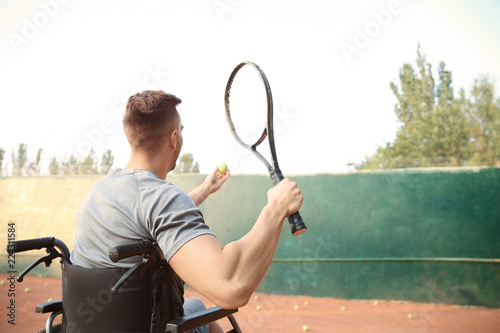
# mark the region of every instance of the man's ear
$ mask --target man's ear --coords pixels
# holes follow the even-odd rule
[[[178,143],[177,140],[177,136],[178,132],[177,130],[173,130],[169,138],[169,141],[172,149],[176,149]]]

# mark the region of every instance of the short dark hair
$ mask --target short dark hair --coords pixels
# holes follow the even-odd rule
[[[123,120],[124,131],[132,149],[136,149],[151,154],[156,153],[160,146],[160,142],[175,129],[175,126],[180,117],[175,107],[182,101],[172,94],[168,94],[163,91],[156,91],[148,90],[135,94],[129,98]]]

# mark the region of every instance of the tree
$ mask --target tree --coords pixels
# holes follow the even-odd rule
[[[13,173],[13,175],[18,176],[23,175],[23,171],[27,161],[27,145],[23,143],[20,143],[18,149],[17,157],[14,150],[12,153]]]
[[[187,153],[181,156],[177,162],[177,166],[174,170],[173,172],[176,173],[198,173],[200,172],[199,168],[199,164],[200,163],[196,162],[193,164],[194,161],[193,154]]]
[[[0,148],[0,177],[3,173],[3,163],[5,152],[6,151],[2,148]]]
[[[79,164],[77,159],[72,153],[67,159],[67,160],[61,163],[61,171],[63,175],[74,175],[79,173]]]
[[[41,168],[40,164],[43,151],[43,149],[39,148],[36,156],[35,161],[30,161],[27,167],[27,174],[30,175],[40,175]]]
[[[469,107],[469,123],[471,134],[471,153],[472,157],[470,163],[476,165],[496,165],[500,160],[500,99],[494,100],[494,86],[489,82],[487,77],[483,77],[476,81],[472,90],[472,102]]]
[[[114,157],[112,151],[109,149],[108,148],[102,156],[100,167],[100,170],[99,170],[101,174],[107,174],[109,171],[114,162]]]
[[[49,165],[49,171],[50,175],[58,175],[61,171],[59,163],[54,155]]]
[[[78,171],[79,171],[79,174],[97,174],[97,158],[95,154],[95,152],[93,148],[91,148],[91,149],[87,156],[84,160],[80,163]]]
[[[432,72],[432,66],[426,60],[419,47],[417,51],[417,66],[416,71],[411,64],[404,64],[399,73],[400,83],[391,82],[390,87],[396,98],[395,112],[399,122],[399,127],[394,142],[380,146],[374,154],[361,163],[355,165],[356,169],[397,168],[437,166],[459,166],[468,164],[481,165],[494,165],[496,160],[500,160],[499,141],[499,99],[495,102],[493,98],[493,87],[486,78],[476,82],[472,92],[472,97],[468,100],[462,88],[456,98],[452,85],[452,73],[442,61],[438,68],[438,83],[436,84]]]

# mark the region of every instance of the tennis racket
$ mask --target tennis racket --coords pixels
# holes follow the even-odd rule
[[[225,108],[227,121],[231,132],[233,136],[239,144],[253,153],[265,165],[268,170],[269,174],[274,186],[275,186],[284,179],[283,175],[279,167],[276,152],[274,138],[273,111],[273,104],[270,86],[265,74],[259,66],[252,62],[247,61],[239,64],[232,72],[227,83],[225,91]],[[267,112],[267,122],[261,135],[259,129],[257,133],[261,136],[254,136],[258,139],[252,144],[247,143],[250,138],[244,136],[244,140],[236,131],[236,128],[233,122],[234,112],[232,117],[230,106],[230,98],[235,79],[240,70],[247,65],[255,69],[262,82],[264,85],[267,102],[265,108]],[[298,211],[296,213],[287,217],[289,222],[292,234],[296,236],[305,232],[307,228]],[[272,166],[256,148],[268,137],[270,154],[272,159]],[[247,116],[255,118],[255,114],[254,110],[246,111]],[[247,127],[248,122],[240,123],[240,127]]]

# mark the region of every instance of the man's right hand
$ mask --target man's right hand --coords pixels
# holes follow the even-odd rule
[[[298,189],[297,184],[286,178],[274,187],[269,190],[267,194],[268,196],[268,206],[283,214],[283,219],[288,216],[293,214],[297,212],[300,208],[304,199],[301,193],[300,189]]]

